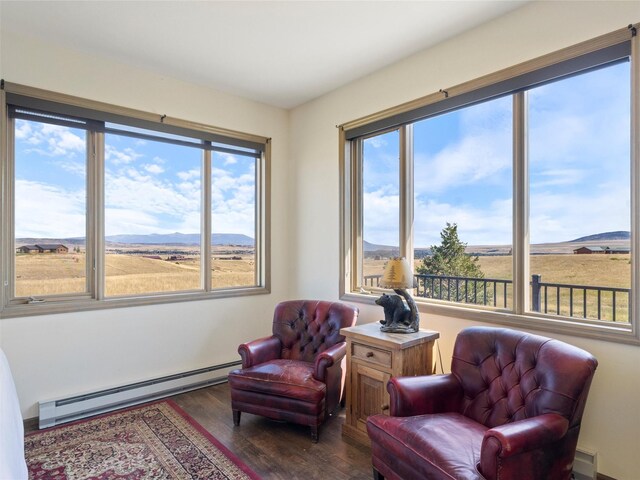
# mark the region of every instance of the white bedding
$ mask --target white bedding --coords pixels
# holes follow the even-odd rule
[[[24,454],[24,435],[23,422],[13,379],[5,353],[0,350],[0,480],[27,480],[28,474]]]

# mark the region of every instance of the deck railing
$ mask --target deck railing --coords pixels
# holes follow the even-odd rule
[[[545,283],[541,281],[541,275],[534,274],[531,280],[531,311],[574,317],[614,321],[628,321],[630,289],[555,283]],[[513,281],[504,279],[480,278],[423,274],[415,274],[415,296],[470,304],[507,308],[511,308]],[[364,277],[364,288],[379,287],[379,282],[382,275],[368,275]]]

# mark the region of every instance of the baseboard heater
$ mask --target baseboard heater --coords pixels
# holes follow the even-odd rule
[[[39,402],[39,428],[42,429],[126,407],[209,386],[226,382],[230,371],[242,364],[239,360],[227,363],[162,377],[98,391],[54,400]]]
[[[573,472],[572,471],[575,480],[597,480],[597,454],[595,451],[579,446],[578,445],[574,459]]]

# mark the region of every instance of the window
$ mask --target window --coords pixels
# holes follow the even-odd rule
[[[634,343],[640,342],[638,313],[633,309],[638,289],[633,272],[640,269],[633,247],[640,234],[638,223],[632,220],[640,208],[634,193],[640,181],[632,176],[640,161],[638,152],[640,97],[630,87],[638,75],[630,44],[638,41],[634,29],[618,31],[573,50],[568,49],[491,76],[493,84],[483,78],[372,116],[342,126],[343,224],[344,294],[370,294],[370,301],[381,293],[377,283],[386,260],[398,254],[413,261],[415,280],[414,297],[430,311],[522,326],[529,326]]]
[[[414,202],[414,255],[418,289],[417,294],[427,298],[513,309],[512,288],[512,103],[510,98],[504,97],[423,120],[413,124]],[[429,264],[434,246],[440,244],[440,234],[448,224],[456,225],[459,237],[467,244],[467,253],[478,258],[478,268],[467,268],[473,264],[452,264],[438,268]]]
[[[15,272],[14,296],[23,297],[73,294],[86,294],[89,290],[84,240],[87,230],[87,135],[84,129],[56,123],[49,119],[15,111],[15,184],[14,222]]]
[[[399,131],[395,130],[363,140],[362,165],[363,190],[362,207],[363,214],[362,241],[363,263],[363,285],[370,286],[382,276],[385,260],[390,256],[397,256],[399,252],[400,233],[399,229],[400,221],[399,212],[400,173],[399,152]]]
[[[255,285],[259,274],[256,252],[255,234],[257,218],[256,188],[257,182],[258,166],[255,158],[225,153],[214,152],[211,172],[212,180],[212,196],[211,221],[213,234],[211,238],[212,256],[211,282],[214,289],[220,289]]]
[[[59,95],[6,83],[2,95],[7,128],[2,138],[3,149],[2,168],[6,225],[2,235],[3,316],[24,315],[157,301],[171,301],[268,292],[267,252],[265,235],[269,144],[265,138],[210,127]]]
[[[131,295],[200,289],[201,248],[201,186],[203,151],[197,148],[164,142],[161,136],[156,140],[112,133],[105,133],[105,296]]]
[[[529,260],[532,288],[531,311],[555,315],[629,323],[629,295],[631,284],[631,268],[629,234],[631,228],[629,80],[630,76],[629,63],[625,62],[565,79],[530,90],[528,94],[529,143],[530,252]]]

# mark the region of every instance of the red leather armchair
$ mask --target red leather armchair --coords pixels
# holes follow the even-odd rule
[[[563,342],[512,330],[486,327],[474,327],[463,330],[456,339],[450,374],[421,377],[393,377],[387,385],[390,396],[390,416],[378,415],[368,417],[367,428],[372,444],[372,459],[375,479],[474,479],[549,480],[570,478],[584,408],[597,361],[589,353]]]
[[[242,368],[231,372],[228,377],[231,393],[234,425],[239,426],[241,411],[272,418],[310,426],[313,441],[317,442],[319,425],[340,405],[344,384],[344,357],[346,353],[346,340],[340,333],[341,328],[353,326],[357,321],[358,308],[344,303],[320,301],[299,301],[282,302],[276,306],[273,323],[273,335],[240,345],[238,351],[242,358]]]

